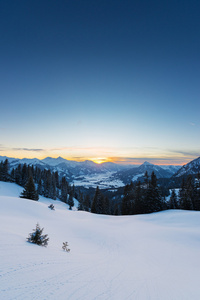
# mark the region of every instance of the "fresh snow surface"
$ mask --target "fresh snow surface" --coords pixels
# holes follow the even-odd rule
[[[0,299],[38,300],[42,299],[87,300],[99,299],[104,300],[170,300],[200,300],[199,280],[200,276],[200,262],[199,258],[200,240],[200,212],[175,210],[171,210],[147,215],[129,216],[115,216],[95,215],[90,213],[78,211],[69,211],[64,204],[58,201],[54,201],[55,211],[49,210],[47,200],[41,198],[40,202],[18,198],[19,188],[14,184],[0,182],[0,236],[1,240],[0,247]],[[48,247],[42,247],[26,242],[26,238],[38,222],[44,229],[44,233],[48,234],[50,239]],[[62,250],[62,244],[67,241],[71,250],[68,254]]]

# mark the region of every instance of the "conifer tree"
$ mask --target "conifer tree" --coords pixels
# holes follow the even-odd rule
[[[144,178],[145,187],[148,188],[149,184],[149,176],[147,171],[145,171]]]
[[[86,194],[83,200],[83,207],[85,211],[90,211],[91,205],[90,196],[87,194]]]
[[[9,167],[9,163],[7,158],[4,162],[1,162],[0,167],[0,179],[1,181],[5,181],[5,182],[10,180],[10,177],[8,171]]]
[[[28,180],[26,184],[25,185],[24,189],[20,196],[20,198],[25,198],[33,200],[37,200],[39,199],[38,194],[35,188],[35,186],[32,175],[30,175]]]
[[[142,189],[141,184],[141,183],[139,180],[136,184],[134,192],[134,198],[133,213],[136,214],[140,214],[144,213],[144,189]],[[145,188],[149,187],[148,186],[148,182],[145,183]]]
[[[84,210],[82,202],[79,202],[78,206],[78,210],[81,211],[83,211]]]
[[[73,194],[71,191],[69,195],[68,206],[69,204],[69,209],[71,210],[74,205]]]
[[[170,209],[174,209],[178,208],[177,196],[175,191],[173,188],[170,198],[169,203],[169,207]]]
[[[43,191],[42,180],[40,179],[38,183],[38,186],[37,191],[38,195],[43,195]]]
[[[179,192],[179,194],[180,208],[188,210],[190,210],[194,209],[194,188],[193,179],[191,175],[188,175],[185,182],[184,178],[183,177],[181,188]]]
[[[150,178],[149,186],[147,190],[145,202],[145,212],[148,213],[156,212],[162,210],[162,200],[160,191],[157,185],[157,178],[154,172],[154,170],[151,175],[151,180]]]
[[[61,201],[65,202],[66,203],[67,203],[68,193],[68,184],[65,177],[62,177],[61,184],[61,193],[60,198],[61,196]]]
[[[42,246],[47,246],[48,244],[49,239],[47,234],[43,235],[42,235],[44,228],[41,229],[38,223],[36,225],[36,229],[32,229],[35,230],[31,233],[29,235],[27,239],[28,242],[36,244]]]
[[[102,195],[100,191],[99,186],[97,186],[95,193],[95,195],[92,203],[91,210],[92,213],[96,213],[98,214],[103,212],[101,212],[102,200]]]

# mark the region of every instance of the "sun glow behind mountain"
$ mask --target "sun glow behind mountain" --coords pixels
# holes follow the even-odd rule
[[[91,160],[96,163],[99,164],[101,164],[105,162],[109,162],[110,161],[106,158],[92,158]]]

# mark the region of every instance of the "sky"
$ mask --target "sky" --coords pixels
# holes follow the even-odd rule
[[[200,0],[76,0],[70,1],[40,0],[28,1],[0,0],[0,143],[0,155],[12,157],[43,158],[47,156],[56,157],[61,156],[67,159],[76,160],[90,159],[96,162],[110,161],[120,163],[134,164],[147,161],[158,164],[185,164],[200,155]]]

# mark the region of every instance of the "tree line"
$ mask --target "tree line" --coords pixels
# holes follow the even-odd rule
[[[73,198],[75,194],[74,186],[71,186],[67,181],[65,177],[60,178],[58,172],[54,172],[45,169],[43,170],[36,166],[24,164],[19,164],[9,172],[9,164],[7,158],[5,161],[0,163],[0,181],[5,181],[14,182],[20,186],[24,187],[24,191],[22,192],[21,197],[30,199],[35,200],[39,200],[39,195],[43,196],[47,198],[58,199],[70,205],[70,210],[74,206],[74,202]]]

